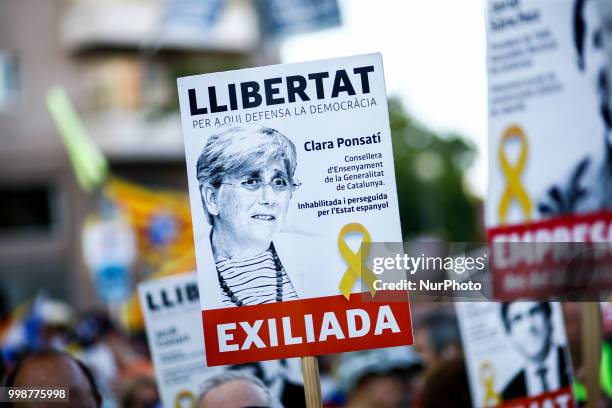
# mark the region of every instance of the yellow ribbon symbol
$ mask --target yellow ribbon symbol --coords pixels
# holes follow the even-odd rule
[[[485,361],[480,367],[480,379],[485,389],[485,395],[483,401],[483,406],[488,407],[494,406],[498,405],[501,401],[499,394],[495,392],[494,388],[495,376],[495,372],[492,366],[489,362]]]
[[[195,408],[197,402],[195,397],[194,394],[188,391],[185,390],[178,393],[175,398],[175,408],[184,408],[183,403],[186,402],[188,403],[188,407],[193,408]]]
[[[339,285],[340,291],[348,301],[352,288],[357,279],[361,278],[362,280],[370,290],[371,295],[374,296],[376,292],[374,285],[376,278],[375,274],[361,261],[369,256],[370,248],[367,244],[366,249],[365,257],[362,259],[362,252],[364,245],[371,242],[371,238],[367,229],[362,225],[358,223],[351,223],[344,226],[341,230],[338,236],[338,248],[348,267],[343,276]],[[363,238],[359,249],[355,254],[347,244],[345,240],[345,236],[351,233],[363,233]]]
[[[526,222],[530,221],[532,212],[533,205],[527,193],[521,184],[520,177],[526,164],[528,148],[527,139],[523,129],[517,125],[512,125],[505,130],[502,136],[499,146],[499,159],[502,170],[507,181],[507,185],[500,202],[498,213],[500,224],[505,225],[507,216],[512,200],[516,199],[523,211]],[[509,163],[504,150],[504,146],[508,139],[515,137],[520,141],[521,149],[517,163],[513,166]]]

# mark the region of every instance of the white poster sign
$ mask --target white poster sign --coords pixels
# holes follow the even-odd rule
[[[571,364],[560,303],[550,302],[516,302],[504,303],[482,302],[465,302],[456,304],[469,378],[473,407],[573,407],[571,384]]]
[[[393,157],[381,55],[372,54],[321,61],[263,67],[180,78],[178,82],[201,301],[208,364],[227,364],[410,344],[412,339],[408,303],[363,302],[351,293],[363,293],[360,279],[371,289],[374,274],[362,266],[360,243],[369,241],[398,242],[402,240],[395,182]]]
[[[208,378],[225,370],[245,370],[261,379],[281,401],[293,401],[303,399],[303,383],[299,359],[274,360],[245,365],[214,367],[206,367],[198,290],[197,275],[193,272],[144,282],[139,285],[139,298],[144,317],[148,341],[155,369],[157,382],[164,407],[194,407],[201,392],[201,385]]]

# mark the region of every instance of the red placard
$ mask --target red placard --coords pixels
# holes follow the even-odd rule
[[[574,401],[572,397],[572,391],[570,386],[561,388],[553,392],[551,392],[540,394],[534,397],[519,398],[508,402],[502,403],[498,408],[571,408],[575,407]]]
[[[488,229],[488,242],[500,242],[612,242],[612,211],[603,211],[601,212],[582,215],[577,214],[575,215],[553,218],[541,221],[507,226],[502,226]]]
[[[593,214],[568,216],[532,223],[493,228],[488,231],[488,237],[491,247],[491,258],[490,267],[493,283],[493,295],[495,299],[506,301],[519,299],[595,293],[612,289],[612,254],[607,243],[612,242],[612,212],[607,211]]]
[[[380,302],[375,300],[380,296],[389,294],[380,293],[371,301],[363,301],[364,297],[370,295],[353,293],[348,301],[342,295],[283,302],[282,308],[275,304],[268,304],[253,306],[242,306],[238,315],[235,308],[227,308],[202,311],[207,363],[210,366],[245,363],[253,361],[278,359],[302,356],[309,356],[412,344],[413,340],[409,307],[407,302]],[[405,300],[407,293],[401,292]]]

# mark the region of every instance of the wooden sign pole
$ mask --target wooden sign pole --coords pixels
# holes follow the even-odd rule
[[[600,369],[601,349],[602,333],[600,311],[600,306],[598,302],[582,302],[582,350],[585,372],[585,384],[587,391],[587,408],[594,408],[598,406],[601,399],[601,394],[599,373]]]
[[[307,408],[321,408],[322,404],[320,383],[318,361],[316,357],[311,356],[301,357],[302,370],[304,382],[304,387],[306,403]]]

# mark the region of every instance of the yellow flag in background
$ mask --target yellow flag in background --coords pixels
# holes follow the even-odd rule
[[[106,197],[112,201],[127,218],[136,231],[139,257],[147,266],[151,270],[158,270],[166,263],[180,258],[187,252],[193,249],[193,239],[190,210],[187,195],[170,190],[152,189],[112,177],[105,184],[103,190]]]

